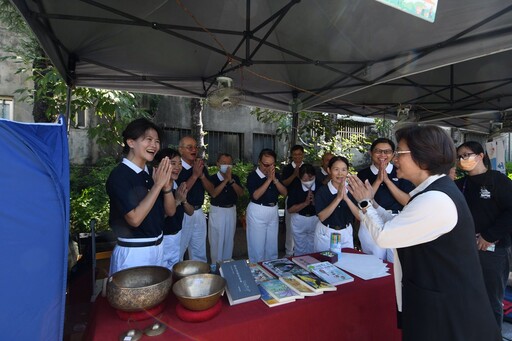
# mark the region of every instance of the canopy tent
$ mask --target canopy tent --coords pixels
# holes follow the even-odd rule
[[[0,312],[1,340],[62,340],[63,334],[67,265],[67,246],[69,231],[69,160],[66,128],[62,117],[59,124],[34,124],[18,123],[0,119],[0,139],[2,143],[0,150],[0,158],[2,162],[0,169],[0,205],[1,209],[0,224],[2,235],[0,251],[0,266],[2,270],[2,308]]]
[[[430,23],[372,0],[349,1],[331,0],[258,0],[177,1],[154,0],[143,1],[45,0],[12,0],[30,25],[53,62],[70,85],[108,88],[191,97],[205,97],[214,89],[217,76],[228,76],[234,80],[234,85],[244,91],[243,104],[285,111],[296,109],[393,118],[405,108],[414,113],[414,120],[433,122],[488,133],[490,126],[488,122],[506,119],[507,109],[512,108],[512,70],[509,63],[512,45],[512,4],[501,0],[439,0],[435,22]]]

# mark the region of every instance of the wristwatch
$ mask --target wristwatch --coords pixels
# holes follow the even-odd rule
[[[372,205],[372,200],[370,199],[363,199],[358,202],[358,207],[362,210],[366,209]]]

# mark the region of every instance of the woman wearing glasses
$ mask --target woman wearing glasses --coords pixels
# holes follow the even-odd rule
[[[511,245],[510,234],[512,230],[512,181],[500,172],[488,169],[486,165],[487,157],[480,142],[468,141],[457,147],[458,167],[468,174],[455,182],[465,197],[469,207],[475,224],[476,242],[481,266],[487,291],[497,322],[501,326],[503,318],[503,312],[502,303],[509,273],[508,249]]]
[[[455,148],[451,139],[442,128],[431,126],[406,126],[396,132],[398,145],[393,158],[398,177],[408,179],[417,187],[410,192],[411,198],[399,215],[394,216],[382,208],[374,199],[372,186],[368,181],[364,183],[355,176],[350,176],[349,190],[358,202],[360,219],[365,223],[378,246],[396,249],[394,266],[399,325],[402,329],[403,340],[501,340],[501,334],[492,312],[479,263],[470,211],[462,194],[453,181],[447,175],[455,160]]]
[[[372,185],[375,195],[374,197],[381,207],[396,215],[409,200],[409,193],[415,186],[409,181],[405,179],[399,179],[396,174],[396,169],[391,162],[393,158],[393,154],[395,150],[395,144],[389,138],[377,138],[371,145],[369,153],[371,157],[372,164],[368,167],[359,171],[356,176],[363,181],[368,180]],[[393,250],[379,247],[374,241],[364,223],[361,223],[359,228],[358,235],[362,250],[365,253],[374,255],[381,259],[393,262]]]

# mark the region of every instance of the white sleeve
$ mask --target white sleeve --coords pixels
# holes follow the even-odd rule
[[[455,226],[458,219],[456,206],[449,196],[442,192],[438,191],[429,191],[415,197],[398,215],[389,220],[385,221],[380,213],[372,207],[367,210],[366,214],[362,214],[362,221],[365,223],[377,245],[384,248],[399,248],[411,246],[431,241],[452,230]]]

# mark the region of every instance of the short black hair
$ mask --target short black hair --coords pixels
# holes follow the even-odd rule
[[[227,153],[219,153],[217,157],[217,163],[223,156],[231,158],[233,161],[233,158],[231,154]]]
[[[300,151],[304,152],[304,147],[301,145],[294,145],[290,150],[290,154],[297,150],[302,150]]]
[[[267,148],[265,148],[261,150],[259,154],[258,160],[261,161],[263,156],[272,156],[274,158],[274,162],[277,158],[277,156],[274,150]]]
[[[376,145],[380,143],[385,143],[390,145],[393,151],[395,151],[395,145],[393,141],[391,139],[383,137],[380,137],[373,141],[370,148],[370,151],[373,151]]]
[[[130,139],[136,140],[136,139],[145,134],[146,131],[150,129],[154,129],[157,133],[159,139],[162,141],[162,132],[160,128],[154,123],[145,118],[140,118],[132,121],[127,125],[122,134],[123,138],[123,154],[128,155],[130,148],[127,143],[127,140]]]
[[[344,162],[347,166],[348,167],[350,167],[350,163],[349,163],[348,159],[342,156],[336,155],[330,160],[328,164],[328,168],[330,169],[335,162],[340,161]]]
[[[300,166],[299,171],[299,176],[301,179],[304,174],[312,175],[316,175],[315,169],[313,165],[308,163],[304,163]]]
[[[456,159],[456,154],[455,147],[451,138],[445,130],[437,126],[429,125],[408,125],[396,131],[395,135],[398,142],[404,140],[407,144],[414,162],[422,169],[428,171],[429,175],[442,174],[448,174]]]
[[[160,149],[157,154],[156,154],[154,159],[153,162],[154,165],[158,165],[161,161],[163,158],[167,157],[170,159],[171,159],[177,156],[180,157],[181,157],[181,155],[177,150],[169,148],[163,148],[165,149]]]

